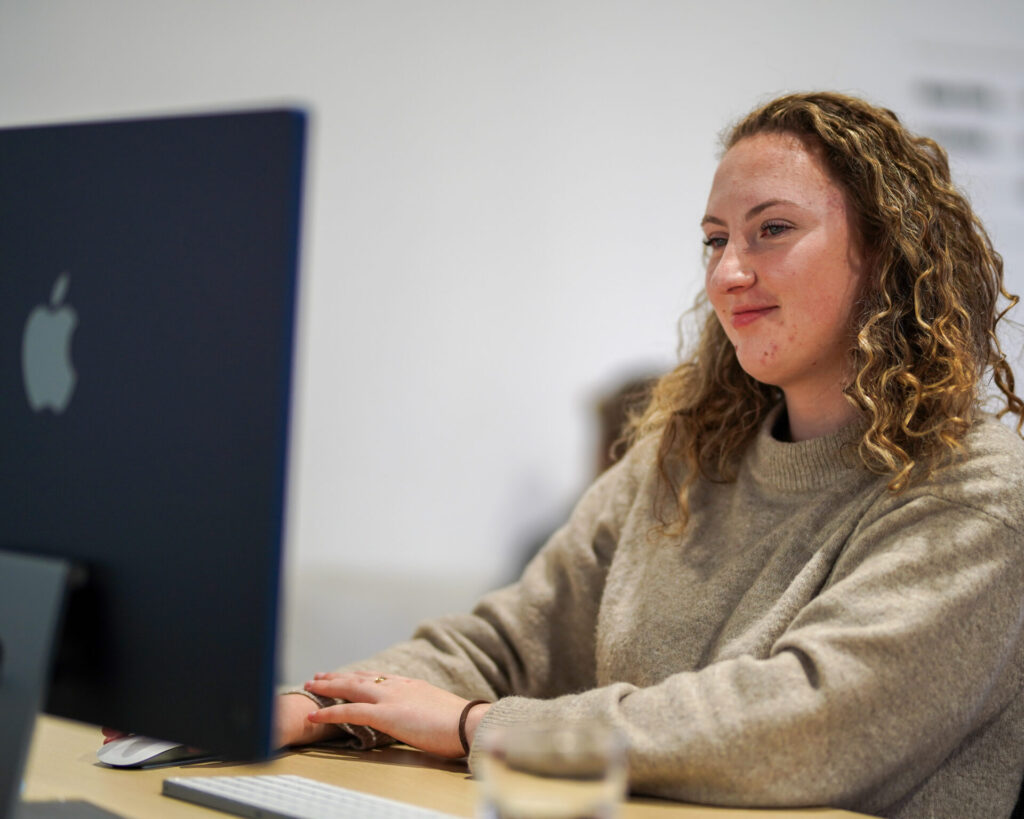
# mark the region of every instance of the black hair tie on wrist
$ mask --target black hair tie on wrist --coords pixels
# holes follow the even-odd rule
[[[487,700],[476,699],[469,702],[464,708],[460,716],[458,727],[458,735],[464,754],[468,756],[470,750],[468,740],[466,734],[466,724],[469,713],[475,706],[482,704],[487,704]]]

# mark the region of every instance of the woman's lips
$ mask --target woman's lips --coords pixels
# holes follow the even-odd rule
[[[774,310],[778,308],[775,306],[764,306],[766,307],[745,308],[734,311],[732,317],[732,325],[737,328],[748,325]]]

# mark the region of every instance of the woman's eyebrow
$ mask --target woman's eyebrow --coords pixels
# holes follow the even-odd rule
[[[797,205],[797,203],[787,199],[774,198],[765,201],[754,206],[748,210],[744,216],[744,220],[748,220],[765,210],[773,206],[781,204]],[[725,222],[721,219],[710,214],[706,214],[701,221],[701,225],[710,224],[725,226]]]
[[[749,219],[756,215],[773,206],[782,204],[795,205],[796,203],[791,200],[777,198],[773,199],[767,200],[753,207],[747,211],[744,218]]]

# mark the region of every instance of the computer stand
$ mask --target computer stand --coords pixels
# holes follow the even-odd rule
[[[66,561],[23,554],[0,549],[0,819],[32,819],[36,817],[114,817],[109,813],[86,802],[22,802],[20,798],[21,785],[34,726],[48,686],[54,644],[62,618],[65,595],[72,569]]]

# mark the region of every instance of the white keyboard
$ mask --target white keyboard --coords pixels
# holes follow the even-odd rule
[[[334,819],[338,817],[372,817],[376,819],[456,819],[450,815],[402,802],[323,783],[296,775],[259,775],[255,776],[213,776],[173,777],[164,780],[163,794],[225,812],[253,819]]]

